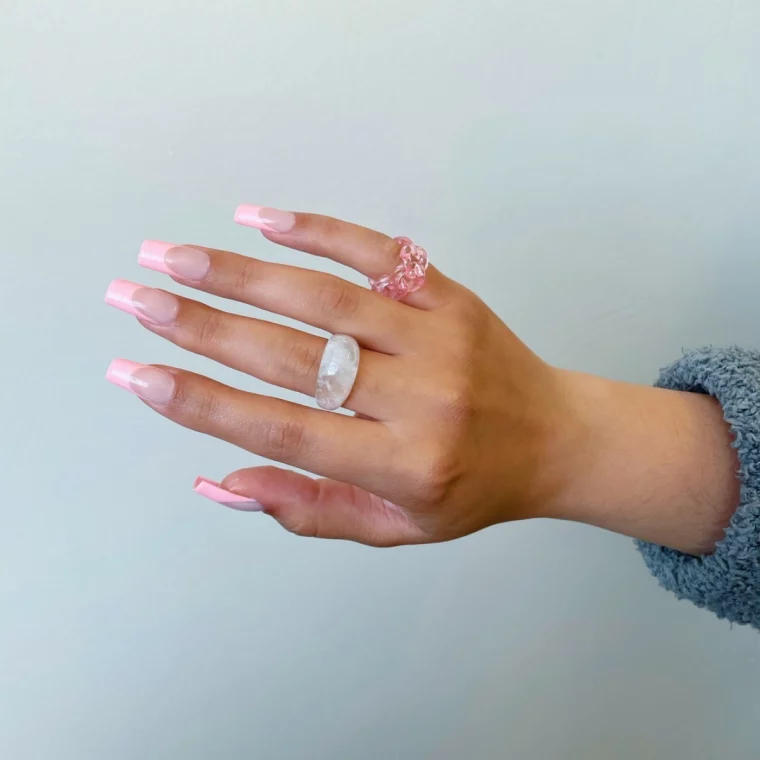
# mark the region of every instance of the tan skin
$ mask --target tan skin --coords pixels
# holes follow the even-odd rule
[[[176,280],[183,285],[290,317],[325,331],[353,335],[362,347],[359,375],[345,407],[356,414],[352,417],[234,389],[202,376],[164,366],[174,376],[174,398],[167,404],[151,408],[181,425],[221,438],[260,456],[317,474],[317,479],[271,465],[231,473],[221,483],[226,490],[258,500],[281,525],[298,535],[348,539],[380,547],[451,540],[502,522],[539,516],[581,521],[697,554],[712,551],[738,502],[737,460],[719,405],[709,397],[619,383],[554,368],[532,353],[476,295],[430,266],[425,287],[399,303],[331,275],[204,248],[210,258],[209,272],[201,282]],[[160,326],[142,322],[147,329],[187,349],[271,383],[312,396],[325,338],[266,321],[229,314],[183,297],[173,324]],[[264,233],[270,241],[333,260],[375,278],[397,263],[398,245],[381,233],[323,216],[296,213],[296,226],[287,234]]]

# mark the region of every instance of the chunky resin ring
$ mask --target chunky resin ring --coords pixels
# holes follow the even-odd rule
[[[425,280],[428,263],[428,256],[426,250],[415,245],[412,240],[406,237],[398,237],[393,239],[400,245],[399,253],[401,261],[392,272],[377,279],[368,279],[372,290],[394,300],[399,300],[423,287]]]
[[[360,353],[359,345],[353,337],[342,334],[336,334],[329,339],[325,347],[318,372],[315,398],[318,406],[323,409],[332,411],[340,408],[346,400],[351,392],[358,372]]]

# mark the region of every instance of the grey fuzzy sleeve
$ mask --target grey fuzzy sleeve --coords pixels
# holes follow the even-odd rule
[[[722,404],[725,419],[731,427],[740,461],[741,503],[713,555],[697,557],[642,541],[636,542],[648,567],[663,587],[701,607],[709,609],[719,617],[741,624],[749,624],[760,629],[760,352],[736,348],[722,349],[708,348],[687,353],[678,361],[663,370],[656,385],[663,388],[710,394]]]

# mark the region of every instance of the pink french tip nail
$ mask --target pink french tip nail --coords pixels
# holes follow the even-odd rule
[[[200,477],[195,479],[194,488],[195,492],[217,503],[230,508],[243,511],[263,511],[263,506],[255,500],[233,493],[224,489],[216,482]]]
[[[106,303],[129,314],[159,325],[167,325],[173,323],[179,309],[179,301],[171,294],[149,288],[126,280],[113,280],[106,292],[105,299]]]
[[[167,267],[165,263],[165,255],[167,251],[176,246],[174,244],[155,240],[145,240],[141,245],[138,257],[138,263],[142,266],[171,276],[172,272]]]
[[[164,370],[123,359],[114,359],[109,366],[106,375],[106,379],[115,385],[128,391],[153,404],[160,405],[167,405],[175,396],[176,384],[174,376]]]
[[[292,230],[296,222],[296,216],[290,212],[272,208],[245,204],[240,204],[235,211],[234,220],[239,224],[274,233],[286,233]]]
[[[138,264],[158,272],[190,281],[199,282],[205,278],[210,268],[210,256],[202,249],[154,240],[145,240],[141,246],[138,257]]]

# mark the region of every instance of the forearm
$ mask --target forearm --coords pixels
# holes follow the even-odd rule
[[[557,445],[564,461],[564,482],[554,501],[546,506],[549,516],[583,522],[696,555],[711,553],[739,503],[738,457],[731,445],[731,434],[718,402],[708,395],[673,391],[617,382],[573,372],[560,372],[560,384],[570,412],[567,423],[558,431]]]

